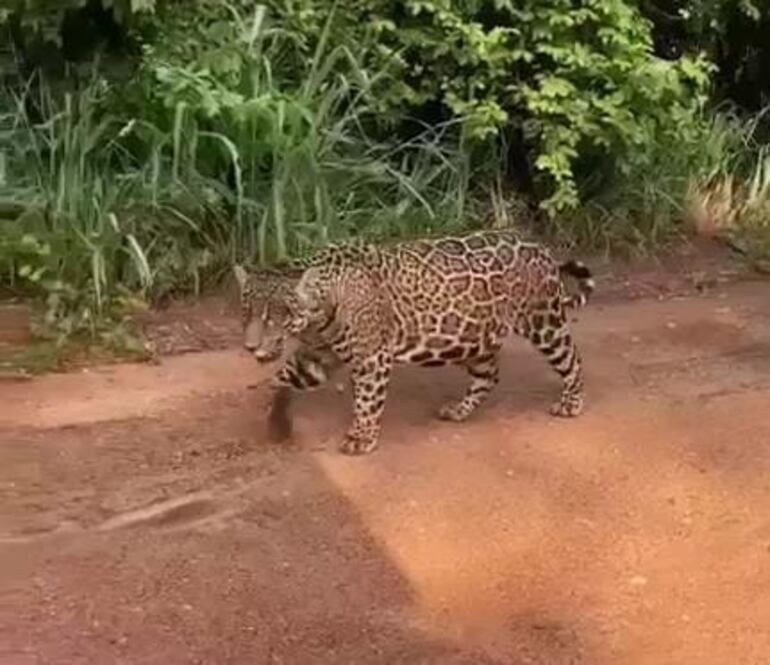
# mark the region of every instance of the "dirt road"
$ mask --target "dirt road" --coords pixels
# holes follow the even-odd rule
[[[431,415],[441,402],[464,389],[460,372],[400,369],[387,410],[382,446],[372,457],[350,459],[336,453],[335,442],[347,424],[350,399],[329,388],[298,404],[296,444],[285,449],[269,445],[263,438],[265,391],[245,389],[266,374],[236,349],[167,358],[158,366],[125,365],[0,386],[0,664],[205,664],[750,665],[770,664],[770,284],[735,284],[700,298],[591,304],[581,315],[575,331],[586,360],[589,400],[585,416],[569,422],[552,418],[545,413],[559,386],[539,356],[516,340],[506,349],[502,384],[490,404],[464,425],[437,422]]]

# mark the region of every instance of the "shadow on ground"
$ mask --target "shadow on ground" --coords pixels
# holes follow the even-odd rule
[[[313,452],[262,447],[252,434],[259,429],[261,410],[254,394],[199,400],[193,410],[160,417],[38,431],[20,428],[4,432],[2,567],[0,576],[7,615],[0,620],[0,663],[216,663],[349,664],[436,663],[477,665],[568,664],[583,662],[581,644],[567,618],[550,616],[512,605],[503,643],[484,645],[447,632],[440,613],[421,613],[413,589],[384,545],[374,537],[351,501],[339,491]]]

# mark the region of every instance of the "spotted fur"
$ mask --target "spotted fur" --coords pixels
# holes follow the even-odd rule
[[[327,247],[306,262],[277,271],[236,272],[241,289],[245,344],[261,361],[277,358],[288,333],[299,342],[298,348],[286,359],[274,378],[282,406],[287,403],[286,391],[310,389],[324,384],[336,369],[345,364],[350,371],[354,401],[354,419],[340,449],[349,454],[368,453],[376,447],[392,366],[405,363],[431,367],[452,364],[465,367],[471,379],[463,398],[441,407],[439,417],[454,421],[466,420],[486,399],[499,380],[498,356],[504,338],[513,332],[530,340],[563,379],[560,398],[551,410],[555,416],[576,417],[583,409],[583,380],[581,360],[567,323],[567,310],[584,306],[594,288],[589,269],[575,260],[559,265],[544,247],[521,241],[509,231],[485,231],[454,237],[406,242],[390,246],[352,244]],[[580,287],[577,294],[567,293],[562,276],[576,277]],[[277,414],[272,420],[288,422]]]

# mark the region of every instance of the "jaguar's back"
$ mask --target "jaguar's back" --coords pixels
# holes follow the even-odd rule
[[[563,324],[565,306],[583,303],[579,296],[576,303],[565,291],[559,268],[547,250],[535,244],[521,242],[509,231],[486,231],[463,236],[407,242],[387,247],[362,246],[355,251],[348,247],[343,255],[335,249],[329,251],[328,258],[306,273],[299,287],[306,308],[322,306],[315,319],[326,319],[332,311],[338,325],[351,316],[356,318],[355,334],[360,335],[370,326],[363,323],[361,313],[377,321],[373,329],[382,342],[383,333],[390,344],[395,362],[441,365],[495,352],[503,338],[513,331],[525,335],[534,323],[538,329],[557,328]],[[534,318],[542,312],[544,319]],[[338,335],[340,326],[333,326]]]

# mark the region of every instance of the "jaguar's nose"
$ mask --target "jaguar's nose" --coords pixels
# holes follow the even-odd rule
[[[260,362],[266,362],[273,359],[275,354],[269,352],[269,351],[262,349],[257,349],[253,351],[254,358]]]

